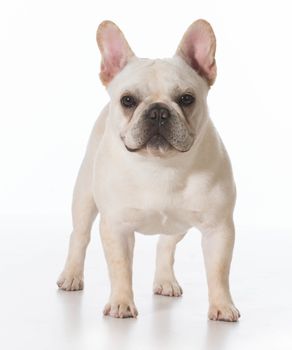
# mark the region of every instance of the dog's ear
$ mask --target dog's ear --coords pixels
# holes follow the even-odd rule
[[[101,53],[102,58],[101,67],[100,78],[104,85],[108,85],[108,84],[115,76],[119,72],[123,69],[131,58],[135,56],[133,52],[127,42],[122,32],[113,22],[109,21],[103,21],[99,26],[97,30],[96,37],[97,43]]]
[[[177,55],[184,59],[186,63],[190,65],[200,75],[205,78],[209,85],[213,84],[215,80],[217,71],[216,66],[215,58],[216,44],[216,38],[211,26],[207,21],[201,19],[192,23],[185,33],[182,39],[176,52],[176,56]]]

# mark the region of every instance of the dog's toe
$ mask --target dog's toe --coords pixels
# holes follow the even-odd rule
[[[217,305],[211,305],[209,309],[208,316],[210,320],[219,321],[233,322],[237,322],[240,317],[240,314],[238,309],[231,303],[223,303],[225,304]]]
[[[160,295],[164,296],[177,297],[181,296],[183,293],[182,289],[178,283],[178,282],[174,280],[172,281],[155,281],[154,283],[153,290],[154,294]]]
[[[84,286],[83,277],[81,274],[63,273],[62,273],[57,282],[58,287],[62,290],[67,291],[75,291],[82,290]]]
[[[122,302],[117,301],[113,301],[108,303],[107,303],[104,309],[103,314],[106,316],[110,316],[116,318],[136,318],[138,314],[136,307],[133,302],[128,302],[120,301]]]

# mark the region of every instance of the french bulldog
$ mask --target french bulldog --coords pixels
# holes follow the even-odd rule
[[[209,320],[236,321],[241,316],[232,299],[229,288],[229,273],[234,243],[234,232],[233,213],[236,197],[236,191],[230,161],[224,146],[208,114],[207,101],[208,92],[216,77],[216,64],[215,60],[216,40],[210,24],[204,20],[196,20],[185,32],[174,56],[168,59],[143,59],[136,57],[120,29],[111,21],[102,22],[97,31],[97,41],[102,57],[100,77],[110,96],[110,101],[98,118],[91,134],[86,153],[79,172],[74,191],[72,208],[73,226],[66,263],[57,283],[60,289],[68,291],[83,289],[83,274],[86,249],[90,240],[90,231],[98,212],[100,213],[100,234],[109,272],[111,287],[109,300],[103,314],[119,318],[136,317],[138,313],[134,301],[132,286],[132,264],[135,232],[151,235],[160,234],[157,248],[156,267],[153,289],[154,293],[164,296],[177,297],[182,295],[182,290],[175,276],[173,268],[176,245],[193,226],[202,233],[202,245],[209,293]]]

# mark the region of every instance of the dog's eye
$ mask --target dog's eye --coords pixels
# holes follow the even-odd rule
[[[179,105],[184,106],[182,107],[188,106],[194,103],[195,99],[195,97],[190,94],[185,94],[181,96],[180,97],[178,101]]]
[[[133,96],[129,95],[126,95],[121,98],[121,102],[122,106],[123,106],[127,108],[132,108],[136,106],[137,105],[137,101],[136,100]]]

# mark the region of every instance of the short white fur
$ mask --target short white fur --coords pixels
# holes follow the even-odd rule
[[[136,317],[138,313],[134,301],[132,286],[132,263],[135,232],[161,235],[157,248],[156,270],[153,284],[154,293],[169,296],[182,296],[182,289],[176,279],[173,269],[175,247],[191,227],[196,227],[202,232],[202,242],[209,292],[209,318],[214,320],[237,321],[240,315],[232,300],[229,288],[229,273],[234,241],[233,209],[235,204],[236,192],[229,158],[222,142],[208,115],[207,96],[210,85],[214,82],[216,70],[214,56],[215,52],[214,33],[206,21],[200,20],[193,23],[184,36],[176,54],[173,58],[156,60],[140,59],[134,55],[117,26],[109,21],[103,22],[98,29],[97,38],[102,54],[106,52],[107,57],[103,61],[101,79],[106,86],[110,96],[110,103],[104,108],[93,129],[84,159],[79,172],[74,191],[72,211],[73,217],[73,227],[67,260],[63,271],[58,280],[58,285],[61,289],[69,291],[82,289],[85,252],[90,239],[91,226],[98,212],[100,213],[100,231],[111,282],[111,293],[103,314],[115,317]],[[125,91],[139,91],[142,107],[158,101],[163,102],[174,108],[179,108],[171,96],[172,89],[192,89],[196,94],[196,104],[190,124],[195,133],[195,139],[190,151],[156,155],[150,153],[128,152],[120,136],[126,133],[130,123],[122,112],[120,101],[121,94]],[[197,56],[204,60],[204,52],[209,55],[200,72],[195,69],[185,55],[197,49],[186,50],[187,45],[192,45],[192,34],[205,50]],[[115,56],[111,63],[106,41],[108,37],[115,38],[122,53],[115,48]],[[213,45],[208,52],[200,41],[207,39]]]

